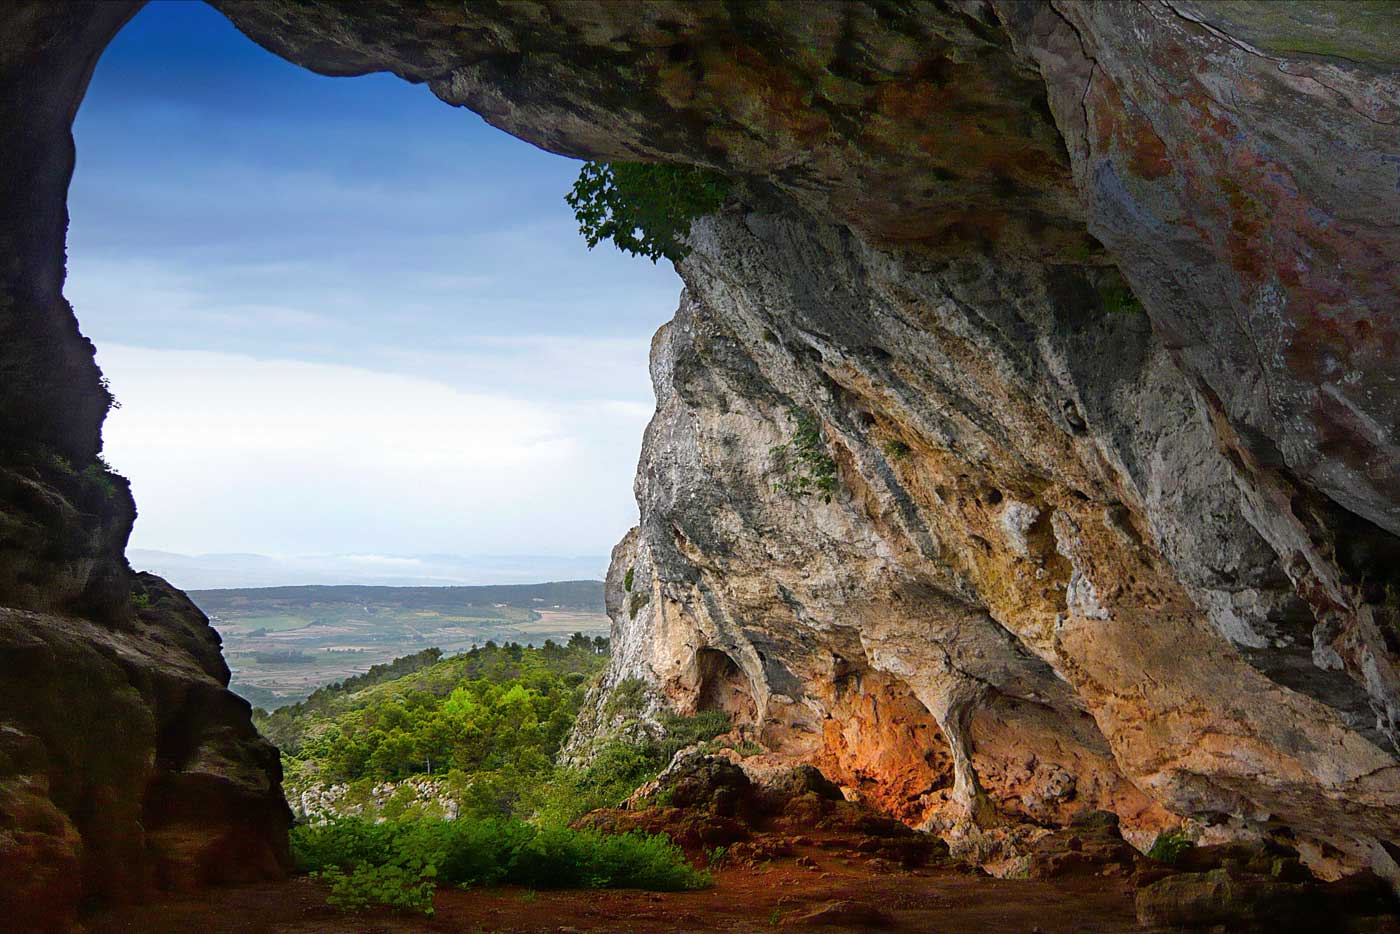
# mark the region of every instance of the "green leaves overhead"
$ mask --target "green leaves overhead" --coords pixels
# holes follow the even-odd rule
[[[677,263],[689,252],[683,241],[695,218],[718,211],[730,188],[730,180],[715,172],[697,167],[631,162],[599,163],[586,162],[565,201],[571,206],[590,249],[609,239],[622,251],[651,258],[654,263],[663,256]]]

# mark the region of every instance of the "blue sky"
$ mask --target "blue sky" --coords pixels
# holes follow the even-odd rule
[[[136,16],[103,55],[76,123],[77,165],[70,196],[68,295],[122,404],[105,430],[108,460],[132,480],[140,510],[132,546],[189,553],[235,551],[271,554],[604,554],[636,518],[631,486],[643,427],[653,405],[645,358],[650,336],[674,311],[681,285],[672,268],[602,247],[589,252],[563,199],[579,163],[541,151],[391,75],[329,79],[298,68],[260,49],[204,4],[155,2]]]

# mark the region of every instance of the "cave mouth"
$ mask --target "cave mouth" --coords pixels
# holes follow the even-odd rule
[[[694,662],[697,680],[695,703],[695,712],[718,711],[727,714],[734,726],[753,725],[757,720],[757,706],[750,681],[736,662],[725,652],[711,648],[702,648],[696,653]]]
[[[652,398],[646,360],[649,335],[673,312],[681,284],[671,269],[606,248],[590,252],[564,199],[579,163],[537,148],[389,73],[330,78],[290,63],[246,38],[211,5],[150,2],[118,31],[99,59],[75,122],[76,166],[69,192],[68,275],[64,290],[121,407],[108,412],[102,442],[108,464],[130,480],[139,510],[127,557],[187,589],[305,583],[502,583],[422,562],[421,572],[396,556],[601,555],[586,575],[561,561],[538,579],[597,577],[615,539],[636,520],[631,481]],[[239,568],[173,568],[154,555],[348,556],[310,579],[216,576]]]

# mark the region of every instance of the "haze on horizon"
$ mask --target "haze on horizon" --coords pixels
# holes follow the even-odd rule
[[[121,404],[105,426],[106,459],[131,480],[139,510],[131,547],[187,554],[340,555],[604,555],[636,518],[632,484],[642,431],[654,405],[645,364],[650,335],[673,312],[681,284],[673,269],[602,247],[590,253],[563,198],[580,163],[543,152],[391,75],[323,78],[257,48],[208,5],[154,2],[137,15],[104,53],[76,122],[77,166],[70,195],[68,295]]]

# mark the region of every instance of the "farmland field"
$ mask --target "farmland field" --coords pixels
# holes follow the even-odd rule
[[[271,709],[303,699],[315,688],[366,671],[373,665],[435,646],[450,654],[492,641],[540,645],[549,639],[565,643],[574,631],[592,636],[608,634],[609,622],[603,611],[601,581],[574,581],[542,584],[474,587],[396,587],[320,586],[191,591],[190,595],[223,637],[225,657],[233,673],[231,688],[257,706]]]

